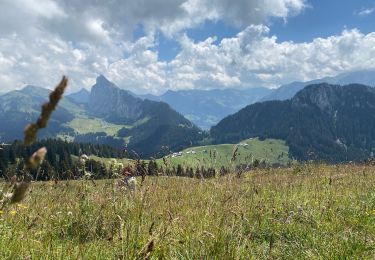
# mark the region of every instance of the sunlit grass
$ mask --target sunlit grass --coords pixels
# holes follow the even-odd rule
[[[120,129],[124,127],[123,125],[118,125],[110,123],[107,122],[97,118],[93,118],[77,117],[67,124],[68,126],[72,128],[79,134],[85,134],[99,132],[104,132],[108,135],[111,136],[115,136]]]
[[[370,167],[340,166],[308,166],[301,168],[278,170],[259,170],[245,174],[243,178],[237,178],[232,175],[218,179],[204,180],[167,177],[149,178],[133,195],[119,189],[113,180],[106,180],[94,183],[87,181],[49,182],[35,183],[24,202],[3,210],[0,217],[0,257],[9,259],[20,258],[42,259],[70,258],[103,259],[118,258],[131,259],[145,257],[148,253],[152,258],[199,259],[247,259],[255,258],[314,259],[373,258],[375,254],[375,169]]]
[[[264,161],[269,165],[275,164],[276,163],[285,165],[292,160],[289,157],[289,149],[283,140],[269,139],[261,141],[257,138],[253,138],[240,142],[240,144],[247,144],[247,146],[237,145],[239,144],[223,144],[194,147],[189,148],[182,151],[182,156],[171,158],[168,159],[168,163],[172,166],[176,166],[179,164],[185,167],[212,167],[218,169],[222,166],[230,168],[236,165],[253,163],[255,160]],[[233,153],[236,147],[238,147],[238,149],[235,161],[232,161]],[[160,166],[163,164],[163,159],[156,160]],[[186,154],[194,150],[195,154]]]

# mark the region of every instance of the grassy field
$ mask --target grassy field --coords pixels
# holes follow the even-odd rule
[[[237,144],[229,144],[211,145],[189,148],[182,151],[182,156],[167,159],[168,163],[172,166],[176,166],[180,164],[185,167],[188,166],[194,168],[198,166],[212,167],[218,169],[222,166],[229,167],[236,165],[252,163],[255,160],[266,161],[267,164],[279,163],[284,165],[291,161],[288,155],[290,150],[283,140],[267,139],[261,142],[257,137],[252,139],[245,140]],[[232,163],[231,159],[237,146],[238,148],[236,159]],[[163,159],[157,160],[158,164],[163,164]],[[195,155],[187,152],[195,151]],[[247,147],[243,145],[247,143]]]
[[[102,120],[98,118],[93,118],[93,119],[86,117],[77,117],[66,125],[72,128],[79,134],[83,134],[99,132],[104,132],[108,135],[111,136],[115,136],[120,129],[124,127],[123,125],[118,125],[109,123]]]
[[[124,167],[129,166],[133,166],[134,164],[134,160],[125,158],[121,159],[117,158],[116,159],[112,158],[104,158],[92,155],[90,155],[89,158],[90,159],[104,163],[108,168],[114,160],[118,163],[121,163]],[[77,158],[76,155],[74,159],[77,160],[78,156]]]
[[[375,168],[368,166],[338,166],[308,165],[285,169],[254,170],[237,179],[234,175],[208,180],[166,177],[147,178],[144,184],[133,194],[118,188],[114,179],[94,183],[90,181],[51,182],[35,183],[23,203],[2,209],[0,219],[0,259],[7,259],[222,259],[373,259],[375,255]],[[2,189],[7,185],[0,182]]]

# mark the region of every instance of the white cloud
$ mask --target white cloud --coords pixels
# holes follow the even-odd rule
[[[249,86],[264,86],[271,87],[297,80],[309,80],[334,75],[347,71],[365,69],[375,69],[375,32],[366,35],[355,29],[351,30],[344,30],[341,35],[333,36],[324,39],[318,38],[308,43],[278,42],[276,36],[268,36],[269,30],[266,26],[258,25],[253,25],[248,27],[233,38],[223,39],[218,45],[210,38],[203,42],[194,43],[185,37],[181,40],[183,48],[182,52],[171,62],[172,76],[169,85],[179,89],[191,86],[208,88],[218,86],[236,86],[240,87]]]
[[[2,0],[0,4],[0,64],[1,88],[9,90],[20,87],[25,83],[46,86],[53,85],[63,73],[71,77],[71,89],[74,90],[92,83],[96,74],[106,74],[120,84],[134,90],[159,91],[169,85],[169,76],[175,79],[193,77],[210,82],[231,85],[239,83],[238,75],[229,75],[224,67],[212,64],[211,75],[207,72],[187,75],[186,68],[170,68],[169,64],[159,61],[153,36],[157,30],[169,36],[177,37],[184,29],[196,26],[207,20],[215,21],[221,19],[239,26],[266,21],[268,17],[284,18],[302,11],[305,5],[305,0],[242,0],[234,3],[228,0],[117,0],[110,1],[90,0],[73,1],[66,0]],[[132,35],[134,28],[141,24],[145,30],[147,36],[137,40],[134,44]],[[186,84],[192,84],[191,80],[186,80]],[[170,75],[178,71],[179,75]]]
[[[155,93],[165,86],[167,81],[166,72],[167,63],[165,62],[158,61],[158,53],[147,49],[153,46],[153,40],[149,37],[143,37],[129,47],[128,45],[128,49],[130,56],[125,59],[121,59],[109,65],[106,76],[119,85],[129,90],[138,91],[154,92]]]
[[[303,11],[308,1],[302,0],[177,0],[115,0],[111,1],[89,0],[76,1],[62,0],[2,0],[0,6],[0,90],[17,88],[27,83],[49,87],[57,83],[63,73],[71,77],[71,91],[84,87],[90,87],[98,74],[104,74],[120,86],[136,92],[162,92],[167,89],[240,87],[251,86],[274,86],[296,80],[306,80],[333,75],[345,71],[366,68],[375,68],[375,33],[363,34],[357,30],[344,30],[342,34],[323,39],[318,38],[308,43],[278,42],[276,36],[269,35],[269,28],[264,25],[272,17],[286,19]],[[200,42],[195,42],[184,33],[185,29],[200,25],[207,20],[215,21],[222,20],[240,28],[241,32],[234,37],[221,40],[219,44],[214,36]],[[177,56],[169,62],[158,60],[157,44],[154,36],[156,31],[160,31],[166,35],[178,39],[181,49]],[[142,24],[147,36],[134,40],[132,35],[134,28]]]
[[[108,76],[121,86],[126,86],[127,89],[157,92],[174,89],[198,88],[202,89],[233,87],[255,87],[260,86],[271,87],[297,80],[305,81],[335,75],[343,72],[364,69],[375,69],[375,32],[365,35],[356,29],[350,30],[345,30],[339,35],[323,38],[318,38],[308,43],[278,42],[276,36],[269,36],[269,28],[263,25],[250,25],[233,38],[226,38],[217,43],[215,38],[208,38],[204,41],[196,43],[185,35],[181,36],[179,40],[182,50],[173,60],[168,63],[157,61],[157,53],[147,50],[151,40],[145,45],[146,39],[142,39],[130,49],[137,49],[130,57],[121,60],[110,66]]]
[[[361,17],[372,15],[370,14],[374,13],[375,9],[374,7],[372,8],[365,8],[360,11],[359,11],[355,13],[359,16],[363,16]]]

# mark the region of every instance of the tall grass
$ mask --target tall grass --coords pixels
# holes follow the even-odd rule
[[[0,258],[55,259],[148,259],[267,259],[271,258],[292,259],[373,259],[375,254],[375,169],[370,166],[340,166],[308,165],[293,169],[260,169],[244,174],[240,179],[233,175],[207,180],[167,177],[149,177],[135,193],[128,193],[115,185],[115,180],[103,180],[95,184],[86,181],[44,182],[33,185],[23,204],[14,205],[0,216]]]

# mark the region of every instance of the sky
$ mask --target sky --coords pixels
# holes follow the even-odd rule
[[[89,89],[95,82],[96,77],[102,74],[122,88],[141,94],[149,93],[160,94],[168,90],[264,87],[274,88],[293,81],[305,81],[357,70],[375,69],[375,0],[212,0],[113,0],[109,1],[93,0],[0,0],[0,92],[18,89],[28,84],[52,88],[64,74],[70,78],[70,93],[85,88]]]

